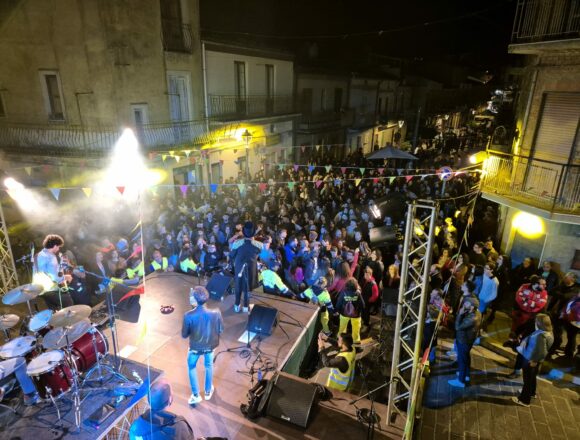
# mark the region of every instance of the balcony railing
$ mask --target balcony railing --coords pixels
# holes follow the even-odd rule
[[[309,114],[303,114],[299,123],[299,130],[309,131],[313,131],[337,129],[352,125],[354,112],[349,109],[342,109],[339,111],[328,111]]]
[[[181,23],[180,21],[163,19],[162,22],[162,29],[163,47],[165,51],[188,53],[192,53],[193,49],[193,38],[190,24]]]
[[[230,95],[210,95],[210,118],[221,120],[234,120],[290,114],[295,112],[294,100],[291,95],[275,96],[270,97],[266,96],[255,96],[257,95],[239,97]]]
[[[111,150],[121,133],[120,129],[109,127],[83,127],[71,125],[56,125],[36,126],[24,124],[11,124],[9,125],[0,125],[0,150],[25,154],[52,154],[62,156],[75,156],[79,155],[96,156],[104,155]],[[206,121],[178,121],[148,124],[134,127],[135,133],[144,151],[168,149],[182,145],[200,145],[210,141],[211,133],[207,131]]]
[[[517,6],[512,35],[512,43],[517,44],[566,39],[580,38],[580,0],[519,0]]]
[[[542,160],[492,151],[488,151],[489,155],[484,167],[485,172],[482,190],[487,193],[494,194],[553,213],[580,215],[580,165],[568,165]]]

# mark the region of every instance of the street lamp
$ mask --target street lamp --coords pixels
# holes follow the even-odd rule
[[[249,183],[250,181],[249,157],[249,145],[252,139],[252,135],[247,128],[241,136],[244,141],[245,141],[246,145],[246,182]]]

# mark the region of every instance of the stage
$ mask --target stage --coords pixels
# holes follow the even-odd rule
[[[215,351],[214,379],[215,393],[210,401],[204,401],[195,407],[191,407],[186,403],[191,393],[186,362],[189,341],[180,337],[183,314],[189,310],[189,289],[199,283],[197,278],[175,273],[152,274],[146,280],[146,294],[140,297],[141,313],[139,322],[135,324],[117,321],[119,345],[122,353],[129,359],[148,364],[152,367],[164,371],[165,377],[173,384],[174,402],[170,410],[185,417],[193,428],[196,437],[215,436],[231,439],[293,439],[362,438],[366,438],[366,426],[356,421],[356,407],[347,403],[356,396],[334,391],[335,399],[327,402],[321,402],[306,430],[279,420],[263,417],[254,422],[247,419],[240,412],[240,404],[247,402],[247,393],[251,386],[251,378],[248,373],[254,356],[244,359],[239,352],[222,352],[226,349],[246,345],[237,340],[246,329],[247,315],[233,313],[233,295],[228,296],[221,302],[210,300],[207,306],[220,308],[224,317],[225,330]],[[279,310],[279,323],[274,329],[273,334],[260,341],[252,340],[252,348],[259,346],[262,355],[266,357],[281,370],[293,375],[302,358],[302,351],[308,344],[307,338],[317,336],[311,334],[317,323],[317,306],[256,292],[251,303],[271,306]],[[382,419],[380,429],[375,432],[375,439],[402,438],[402,426],[386,427],[384,422],[385,406],[377,404],[375,409]],[[160,312],[161,305],[173,305],[175,309],[173,313],[165,315]],[[204,386],[202,361],[198,365],[200,386]],[[369,408],[370,402],[365,399],[357,404],[358,408]]]

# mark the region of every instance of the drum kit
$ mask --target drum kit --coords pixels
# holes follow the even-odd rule
[[[76,424],[80,428],[80,395],[82,388],[88,380],[98,380],[102,383],[106,371],[126,381],[127,379],[101,360],[110,352],[107,337],[94,326],[89,319],[92,309],[84,305],[76,305],[65,308],[57,312],[45,309],[33,315],[30,302],[44,291],[40,285],[27,284],[6,292],[1,301],[8,306],[27,303],[30,314],[27,326],[28,334],[11,339],[9,331],[19,323],[19,316],[12,314],[0,316],[0,328],[4,333],[6,342],[0,348],[0,359],[24,357],[27,363],[26,373],[32,380],[41,399],[46,402],[51,401],[57,410],[59,421],[60,413],[56,400],[70,393],[74,404]],[[96,373],[96,377],[90,378]]]

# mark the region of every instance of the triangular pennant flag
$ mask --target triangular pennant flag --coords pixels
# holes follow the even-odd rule
[[[405,178],[408,184],[411,180],[412,180],[414,176],[410,175],[406,175],[408,176],[405,176]]]
[[[323,183],[322,180],[319,180],[315,181],[315,184],[316,188],[319,188],[322,184]]]
[[[279,163],[278,168],[280,171],[284,169],[285,165],[286,164],[280,164]]]
[[[62,191],[58,188],[50,188],[50,190],[52,194],[57,201],[59,200],[60,191]]]
[[[423,181],[427,176],[426,174],[425,174],[421,176],[421,180]]]
[[[329,173],[332,168],[332,166],[330,165],[326,165],[325,168],[326,172]]]
[[[313,165],[309,165],[308,168],[309,173],[312,173],[315,167]]]
[[[91,196],[92,192],[92,188],[88,187],[83,187],[82,190],[86,197],[89,198]]]
[[[305,151],[306,146],[304,145],[302,145],[301,148],[302,153],[306,152]]]
[[[241,192],[239,193],[244,193],[245,191],[245,189],[246,185],[244,184],[237,184],[238,190]]]
[[[220,165],[223,165],[224,164],[224,160],[222,159],[220,159],[219,163],[220,161]]]
[[[177,163],[179,163],[181,158],[181,156],[177,155],[175,156],[174,156]]]
[[[295,183],[296,182],[288,182],[288,184],[287,184],[289,189],[292,191],[294,189]]]
[[[125,186],[117,186],[116,188],[121,195],[123,195],[125,190]]]
[[[183,196],[184,197],[185,197],[187,193],[188,187],[187,185],[181,185],[180,188],[181,192]]]
[[[163,154],[161,155],[162,157],[163,162],[165,162],[165,161],[167,157],[167,155]]]
[[[384,171],[384,168],[378,168],[378,171],[380,175],[382,175]]]
[[[134,289],[132,289],[123,296],[116,304],[117,305],[126,299],[133,296],[140,295],[145,293],[145,290],[143,285],[140,286]]]
[[[379,180],[378,178],[373,178],[373,184],[376,184],[374,185],[378,184]]]
[[[340,168],[342,173],[345,174],[347,169],[346,167],[342,167]]]
[[[217,192],[218,184],[213,183],[211,184],[210,185],[210,189],[211,193],[215,193]]]
[[[261,192],[265,191],[267,187],[267,184],[265,183],[259,183],[258,187]]]
[[[359,183],[360,185],[362,179],[355,179],[355,186],[359,186]]]
[[[396,177],[395,176],[391,176],[390,178],[389,176],[389,183],[392,184]]]
[[[320,147],[320,145],[316,145],[316,151],[319,151]]]
[[[366,168],[362,167],[360,168],[359,169],[359,170],[362,176],[363,175],[364,175]]]
[[[397,172],[400,177],[401,173],[402,175],[403,169],[397,169]]]
[[[293,167],[295,172],[297,172],[299,168],[299,165],[296,165],[296,163]]]
[[[30,177],[31,173],[32,168],[30,167],[26,167],[24,168],[28,176],[29,175]]]
[[[184,152],[187,158],[188,156],[189,158],[191,151],[191,150],[184,150]]]
[[[336,178],[334,181],[334,185],[337,186],[339,186],[341,184],[341,180],[340,178]]]
[[[174,155],[174,151],[172,150],[170,150],[169,153],[170,156],[173,156]]]

